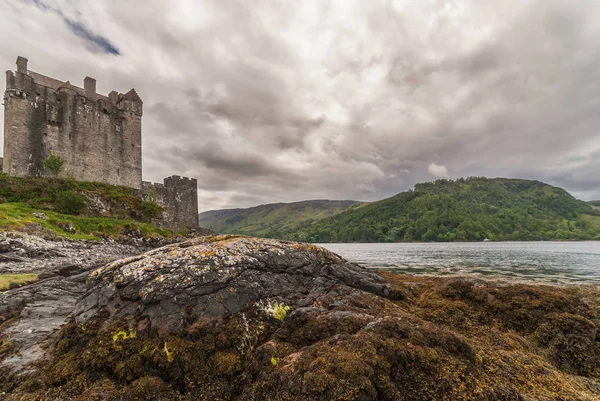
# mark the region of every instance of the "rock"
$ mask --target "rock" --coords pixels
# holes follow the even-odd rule
[[[81,301],[74,312],[77,323],[83,323],[103,309],[111,311],[110,319],[125,319],[131,321],[148,320],[150,324],[146,329],[157,329],[163,334],[180,334],[193,332],[195,326],[221,321],[256,304],[259,300],[283,297],[288,302],[298,302],[310,295],[315,296],[338,284],[342,284],[386,297],[390,291],[382,278],[358,266],[349,263],[325,249],[312,245],[260,239],[240,236],[221,236],[217,237],[200,237],[180,243],[163,247],[138,256],[112,263],[94,272],[89,281],[90,291]]]
[[[38,281],[21,287],[0,293],[0,350],[3,339],[11,344],[11,352],[7,357],[0,352],[0,367],[13,374],[23,374],[30,371],[32,364],[45,357],[47,349],[73,309],[79,297],[86,292],[85,280],[90,272],[112,260],[137,254],[148,250],[147,246],[137,247],[119,244],[115,242],[84,242],[67,240],[59,238],[52,240],[24,233],[0,233],[0,274],[20,274],[35,273],[39,274]]]
[[[57,268],[61,268],[67,265],[77,265],[87,270],[94,269],[114,260],[145,252],[152,248],[150,243],[154,244],[154,240],[146,241],[139,245],[135,246],[131,244],[120,244],[113,241],[76,241],[55,237],[51,239],[25,233],[4,233],[0,238],[0,274],[6,273],[17,274],[25,273],[52,274]]]
[[[9,338],[14,348],[13,353],[0,362],[0,368],[7,368],[12,373],[23,374],[32,372],[33,364],[46,355],[46,346],[52,341],[53,337],[65,322],[68,316],[72,311],[78,299],[85,291],[85,279],[89,273],[85,273],[81,275],[67,278],[57,277],[41,280],[32,284],[8,291],[0,294],[0,316],[5,318],[18,314],[19,319],[6,327],[0,332],[0,336]]]
[[[46,215],[44,213],[40,212],[35,212],[31,214],[33,215],[32,216],[39,219],[44,220],[46,219]]]
[[[76,229],[74,228],[70,222],[60,222],[56,224],[59,228],[66,232],[71,234],[75,234],[76,233]]]

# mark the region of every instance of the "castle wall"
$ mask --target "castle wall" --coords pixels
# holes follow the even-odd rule
[[[4,158],[3,171],[14,176],[42,176],[50,174],[43,167],[44,160],[53,153],[64,159],[64,170],[60,175],[83,181],[96,181],[140,189],[142,178],[141,131],[142,103],[134,90],[125,95],[112,93],[110,97],[95,94],[95,80],[86,77],[86,88],[84,89],[26,70],[26,59],[24,65],[21,58],[17,62],[17,72],[7,71],[7,88],[5,94]]]
[[[155,223],[161,226],[176,229],[180,223],[189,228],[194,229],[198,228],[197,180],[192,178],[176,176],[172,176],[164,179],[162,184],[160,183],[142,182],[142,197],[146,200],[154,201],[163,208],[163,215]]]

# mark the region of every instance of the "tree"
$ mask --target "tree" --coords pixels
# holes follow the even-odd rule
[[[54,177],[57,177],[63,169],[64,161],[64,159],[57,155],[52,152],[48,158],[44,161],[44,168],[50,172]]]

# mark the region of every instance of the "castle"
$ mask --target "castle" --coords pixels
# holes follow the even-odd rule
[[[163,217],[157,222],[169,228],[181,223],[190,228],[196,228],[198,224],[197,180],[178,176],[167,177],[162,184],[142,181],[142,126],[143,102],[134,88],[124,94],[113,91],[106,96],[96,93],[96,80],[89,77],[85,77],[83,88],[28,70],[28,59],[18,56],[16,72],[6,71],[6,90],[4,96],[4,157],[0,159],[3,173],[15,176],[43,176],[48,174],[44,168],[44,162],[52,154],[59,156],[64,162],[64,175],[80,181],[93,181],[129,187],[138,190],[141,197],[154,200],[163,208]]]

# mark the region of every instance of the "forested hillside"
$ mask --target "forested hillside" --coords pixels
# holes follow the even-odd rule
[[[266,237],[277,237],[281,231],[287,231],[296,224],[311,219],[320,219],[329,217],[339,213],[351,207],[358,207],[362,203],[349,200],[311,200],[299,202],[267,204],[249,208],[228,209],[208,211],[199,214],[199,224],[203,227],[209,228],[219,233],[234,233]]]
[[[288,239],[313,242],[383,242],[406,241],[478,241],[488,238],[492,240],[567,240],[600,239],[600,212],[593,209],[591,205],[576,199],[564,190],[536,181],[513,179],[491,179],[475,177],[467,179],[446,180],[417,184],[414,189],[377,202],[371,203],[359,208],[352,209],[322,220],[307,221],[285,231],[278,232],[277,236]]]

